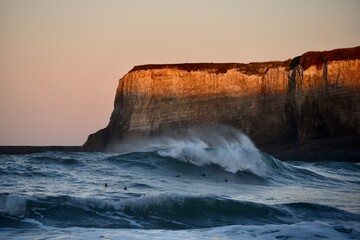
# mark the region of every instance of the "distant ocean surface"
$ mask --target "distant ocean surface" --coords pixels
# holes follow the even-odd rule
[[[132,143],[115,153],[51,152],[23,155],[0,155],[0,239],[6,239],[163,239],[360,239],[360,164],[354,163],[322,161],[317,163],[299,162],[282,162],[256,148],[249,138],[237,131],[216,131],[204,134],[194,133],[179,137],[165,137]]]

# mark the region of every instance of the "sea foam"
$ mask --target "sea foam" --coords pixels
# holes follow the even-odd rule
[[[134,140],[134,139],[122,143],[117,147],[117,151],[122,152],[155,152],[160,156],[173,158],[179,161],[191,163],[197,166],[202,166],[214,164],[219,166],[225,170],[232,173],[247,171],[259,176],[266,177],[269,173],[269,168],[264,156],[261,152],[245,134],[234,128],[221,125],[213,126],[199,126],[184,130],[179,130],[171,133],[167,132],[165,136],[157,136]]]
[[[0,194],[0,215],[5,215],[12,216],[23,217],[26,211],[26,205],[27,197],[25,196],[14,194]]]
[[[277,225],[269,224],[261,226],[245,225],[236,225],[219,227],[207,229],[175,230],[151,229],[108,229],[86,228],[73,227],[71,230],[67,229],[47,227],[26,232],[22,230],[9,230],[0,234],[3,237],[7,239],[15,238],[20,239],[49,238],[94,239],[106,238],[113,239],[129,240],[146,239],[155,239],[159,240],[170,239],[187,239],[191,240],[204,239],[290,239],[358,239],[360,235],[360,229],[358,225],[352,224],[337,225],[325,223],[320,221],[304,222],[293,224],[287,224]],[[21,238],[19,236],[21,232]]]

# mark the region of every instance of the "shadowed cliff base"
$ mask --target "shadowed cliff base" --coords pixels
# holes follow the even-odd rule
[[[274,145],[267,144],[258,146],[264,151],[281,160],[302,161],[332,161],[355,162],[360,162],[360,134],[353,134],[355,135],[338,136],[340,137],[328,138],[314,139],[302,144],[295,143],[281,144],[272,144]]]
[[[90,135],[83,147],[85,151],[102,151],[111,150],[110,146],[115,143],[124,142],[133,136],[151,136],[167,129],[188,128],[206,123],[225,124],[240,129],[252,139],[259,148],[284,160],[321,160],[360,161],[358,148],[360,128],[360,47],[320,52],[310,52],[286,61],[242,64],[234,63],[166,64],[136,66],[120,80],[115,99],[114,108],[109,125],[96,133]]]

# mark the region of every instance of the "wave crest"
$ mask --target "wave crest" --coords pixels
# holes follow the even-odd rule
[[[176,132],[167,133],[165,135],[143,139],[130,140],[122,143],[115,148],[119,152],[154,152],[163,157],[169,157],[183,162],[187,162],[198,166],[202,166],[214,164],[219,166],[226,171],[233,173],[247,171],[259,176],[264,177],[268,176],[270,170],[267,162],[268,158],[261,153],[255,146],[251,140],[242,132],[232,127],[221,125],[214,126],[199,126],[184,130],[179,130]]]

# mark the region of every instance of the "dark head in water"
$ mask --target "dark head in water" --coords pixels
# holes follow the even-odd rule
[[[106,182],[104,186],[106,189],[108,186],[108,184]]]
[[[126,186],[122,189],[127,190],[127,187]]]

